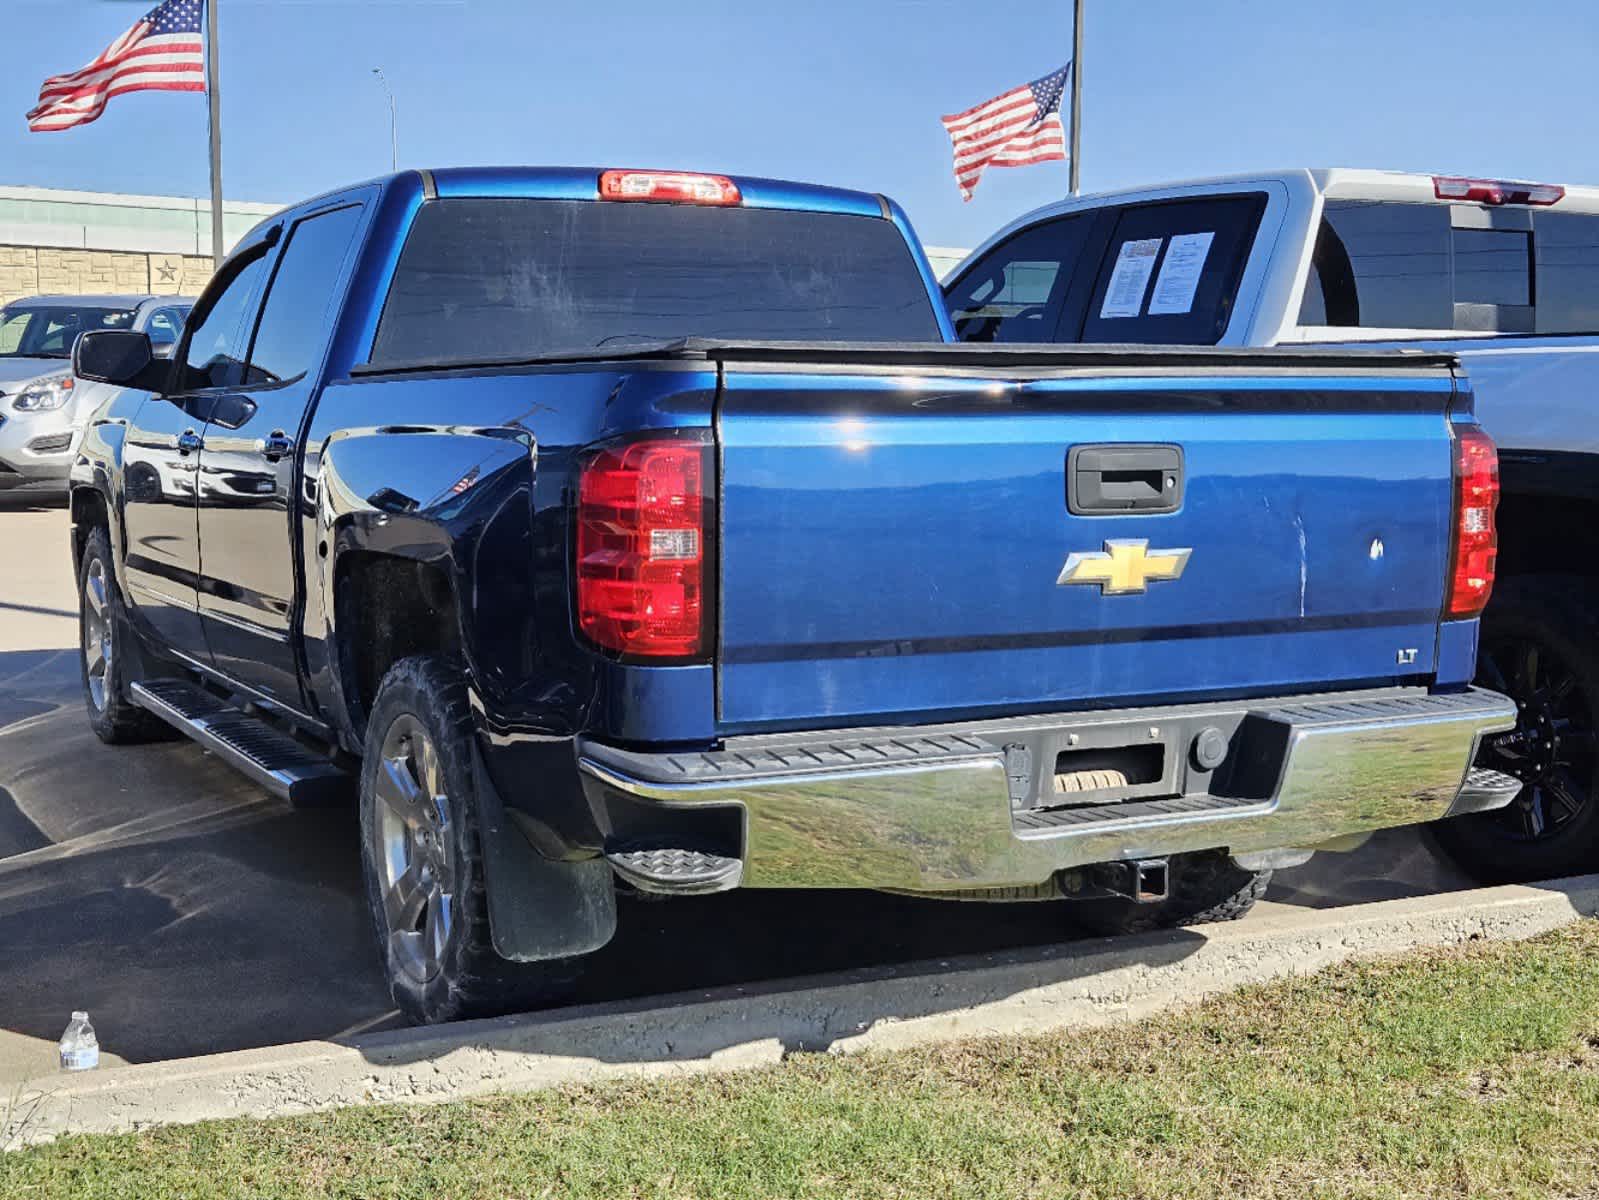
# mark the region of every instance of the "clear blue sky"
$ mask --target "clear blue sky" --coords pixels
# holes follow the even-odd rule
[[[383,65],[399,97],[401,166],[506,163],[679,166],[812,180],[887,192],[904,203],[928,244],[971,245],[1011,217],[1067,191],[1064,163],[990,173],[971,205],[960,202],[939,118],[1055,68],[1070,55],[1070,0],[656,0],[221,0],[226,191],[230,198],[285,202],[388,170],[387,104],[369,68]],[[1582,0],[1088,0],[1083,178],[1089,189],[1242,169],[1297,165],[1383,166],[1599,184],[1599,3]],[[145,93],[119,98],[96,124],[66,133],[28,134],[23,118],[44,75],[80,67],[155,0],[0,0],[0,183],[190,195],[206,193],[203,98]]]

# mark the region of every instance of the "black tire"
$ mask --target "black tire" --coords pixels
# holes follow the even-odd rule
[[[1532,881],[1589,873],[1599,867],[1599,625],[1591,614],[1592,585],[1569,576],[1525,576],[1499,582],[1483,623],[1477,683],[1512,696],[1522,706],[1517,731],[1485,739],[1477,763],[1524,779],[1523,791],[1506,809],[1439,822],[1431,828],[1440,846],[1462,869],[1484,884]]]
[[[1210,852],[1175,857],[1169,862],[1168,895],[1164,901],[1143,905],[1123,898],[1069,901],[1068,910],[1072,922],[1087,931],[1107,935],[1119,935],[1194,925],[1235,921],[1245,916],[1265,893],[1272,877],[1272,871],[1249,871],[1235,865],[1225,852]]]
[[[78,582],[80,614],[80,677],[91,728],[100,740],[112,746],[170,739],[174,733],[164,722],[130,702],[127,690],[129,664],[135,661],[132,638],[118,589],[108,531],[102,526],[89,531],[80,560]]]
[[[360,783],[361,846],[367,897],[389,986],[397,1007],[412,1023],[434,1023],[545,1006],[567,996],[578,974],[577,959],[518,965],[501,958],[492,946],[475,792],[473,729],[464,680],[456,669],[435,657],[412,657],[395,664],[384,677],[373,704],[366,737]],[[391,768],[407,774],[420,796],[429,778],[443,788],[435,803],[421,805],[418,828],[400,832],[401,810],[389,800],[403,790],[405,778],[390,774]],[[395,890],[400,856],[407,862],[403,873],[428,872],[430,890],[412,928],[403,928],[411,907],[409,886]],[[432,749],[419,751],[418,729]]]

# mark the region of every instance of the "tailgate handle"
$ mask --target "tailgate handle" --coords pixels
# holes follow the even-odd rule
[[[1067,460],[1067,500],[1070,513],[1081,515],[1130,513],[1155,514],[1175,512],[1182,504],[1184,477],[1182,448],[1175,445],[1083,445],[1070,448]]]

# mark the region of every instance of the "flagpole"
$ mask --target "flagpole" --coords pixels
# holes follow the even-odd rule
[[[1083,36],[1085,0],[1075,0],[1073,43],[1074,43],[1071,75],[1071,104],[1069,182],[1070,194],[1074,197],[1080,193],[1081,125],[1081,110],[1083,67]]]
[[[225,256],[225,245],[223,225],[223,190],[222,177],[220,73],[217,6],[218,0],[204,0],[206,20],[206,64],[209,123],[209,152],[211,187],[212,240],[214,267],[219,269]]]

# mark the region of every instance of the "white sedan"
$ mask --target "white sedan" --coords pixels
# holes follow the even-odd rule
[[[101,295],[97,296],[39,296],[15,301],[0,309],[0,490],[34,482],[65,482],[78,436],[87,420],[114,388],[75,380],[70,371],[71,352],[80,333],[112,328],[147,331],[158,353],[171,353],[194,301],[186,297],[139,295]]]

